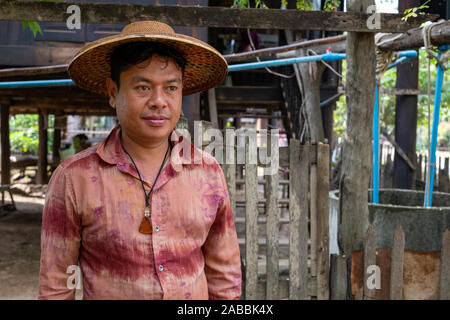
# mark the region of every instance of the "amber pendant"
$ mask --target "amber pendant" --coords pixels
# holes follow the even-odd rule
[[[146,208],[145,211],[144,216],[139,228],[139,232],[143,234],[152,234],[153,231],[150,220],[150,213],[148,208]]]

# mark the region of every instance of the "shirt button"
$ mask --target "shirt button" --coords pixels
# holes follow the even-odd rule
[[[159,267],[159,271],[162,272],[164,269],[163,265],[160,265]]]
[[[158,232],[159,231],[159,227],[157,226],[155,226],[155,232]]]

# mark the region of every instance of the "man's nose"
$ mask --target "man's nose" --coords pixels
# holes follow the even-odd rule
[[[148,102],[150,108],[162,108],[167,106],[167,101],[163,88],[157,88],[159,87],[153,89],[153,91]]]

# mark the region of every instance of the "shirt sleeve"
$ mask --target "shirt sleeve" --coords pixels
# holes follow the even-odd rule
[[[80,219],[76,212],[75,199],[72,185],[67,175],[67,170],[61,164],[54,172],[49,182],[43,211],[41,235],[41,252],[39,286],[39,294],[38,299],[75,299],[75,292],[76,286],[81,279],[81,273],[78,267],[78,259],[80,243]]]
[[[205,271],[208,284],[209,300],[230,300],[239,299],[241,295],[241,281],[242,283],[240,253],[238,240],[226,183],[221,167],[217,163],[217,169],[222,185],[224,197],[219,203],[215,220],[210,230],[207,238],[203,247],[205,259]]]

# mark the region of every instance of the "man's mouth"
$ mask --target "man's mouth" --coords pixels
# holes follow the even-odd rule
[[[163,116],[156,115],[152,115],[150,116],[146,116],[142,118],[150,125],[153,126],[160,126],[164,125],[167,120],[168,122],[168,118]]]

